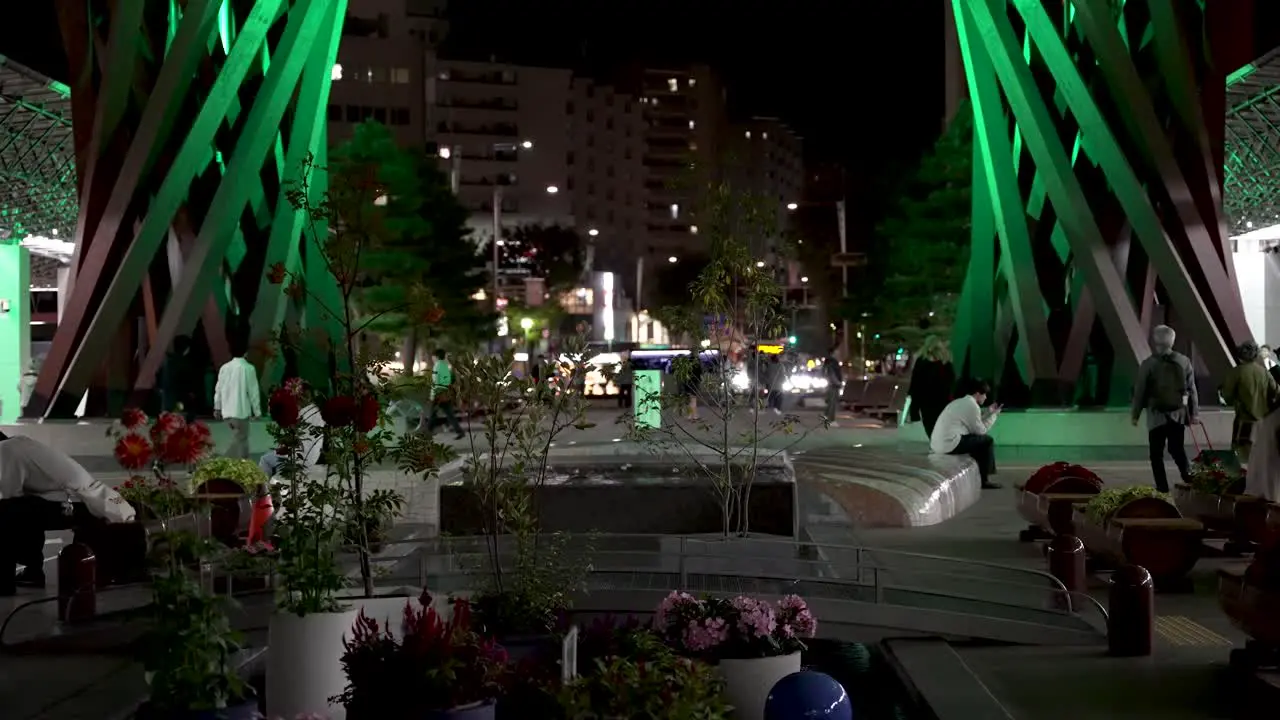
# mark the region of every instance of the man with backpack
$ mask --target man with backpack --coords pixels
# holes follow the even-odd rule
[[[1186,356],[1172,350],[1176,334],[1172,328],[1161,324],[1152,331],[1152,355],[1141,363],[1135,383],[1131,410],[1133,426],[1138,425],[1142,412],[1146,410],[1150,458],[1156,489],[1162,492],[1169,492],[1164,460],[1166,446],[1184,482],[1189,479],[1189,465],[1184,447],[1186,427],[1198,423],[1199,402],[1191,362]]]

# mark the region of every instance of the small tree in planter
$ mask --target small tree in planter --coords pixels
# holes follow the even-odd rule
[[[800,654],[805,648],[803,640],[815,636],[817,623],[803,599],[794,595],[784,597],[776,604],[744,596],[728,599],[717,597],[699,599],[682,592],[672,592],[658,608],[655,629],[679,654],[715,661],[726,684],[726,695],[740,717],[762,717],[769,691],[777,681],[789,674],[800,670]]]
[[[559,532],[546,537],[539,529],[538,497],[551,472],[549,457],[552,445],[566,429],[592,427],[586,416],[588,403],[580,389],[589,369],[581,341],[569,342],[554,381],[515,376],[511,371],[512,353],[482,356],[463,356],[455,363],[453,391],[462,404],[481,416],[482,433],[471,434],[471,456],[462,467],[463,482],[474,491],[483,519],[487,558],[476,571],[483,584],[471,598],[480,628],[506,640],[516,636],[542,636],[554,630],[560,613],[568,607],[573,593],[580,588],[585,567],[585,555],[569,551],[569,537]]]
[[[384,305],[371,314],[356,305],[363,290],[384,280],[365,263],[407,232],[387,220],[384,208],[397,186],[380,175],[380,168],[362,160],[339,162],[331,169],[319,168],[308,158],[299,180],[285,191],[289,200],[307,219],[307,262],[317,264],[305,269],[290,269],[279,263],[270,268],[268,281],[282,286],[290,301],[303,303],[320,317],[314,319],[332,334],[311,339],[327,350],[334,368],[327,387],[313,389],[294,379],[273,391],[270,398],[271,427],[280,461],[281,511],[274,528],[280,584],[279,607],[285,614],[273,618],[268,700],[272,713],[288,715],[321,707],[337,690],[311,678],[329,678],[342,652],[341,641],[355,617],[341,596],[347,578],[339,562],[343,549],[355,551],[363,599],[375,597],[371,555],[404,502],[392,488],[368,488],[371,469],[382,462],[395,462],[401,471],[427,479],[448,456],[449,449],[419,435],[395,436],[385,411],[411,384],[392,381],[388,368],[392,352],[361,343],[366,330],[386,314],[397,313],[415,327],[439,321],[441,312],[424,286],[407,286],[403,305]],[[309,471],[303,449],[310,440],[324,443],[323,470]],[[310,183],[317,172],[327,172],[329,190],[317,201]],[[303,411],[314,405],[324,425],[303,422]],[[327,642],[317,644],[309,638],[324,636]]]
[[[170,468],[182,467],[189,473],[212,448],[208,428],[200,423],[188,424],[179,413],[164,413],[151,424],[142,411],[130,408],[110,431],[116,440],[114,452],[123,469],[133,472],[148,470],[148,475],[137,474],[119,488],[122,497],[160,528],[152,533],[153,547],[150,576],[153,601],[153,623],[143,642],[143,660],[151,695],[138,715],[145,720],[170,720],[199,717],[218,711],[230,720],[247,720],[257,715],[257,703],[231,661],[240,637],[231,629],[226,599],[213,593],[207,577],[202,577],[207,563],[217,554],[218,544],[197,535],[194,517],[200,504],[189,494],[189,478],[176,478]]]
[[[677,391],[636,397],[641,411],[660,411],[663,420],[658,428],[641,423],[632,415],[624,416],[632,437],[658,452],[684,457],[710,482],[721,510],[723,536],[749,534],[751,489],[761,470],[808,434],[794,415],[780,415],[774,420],[763,418],[759,390],[771,368],[765,357],[753,350],[757,342],[776,339],[788,333],[782,300],[783,292],[775,277],[776,270],[761,259],[763,239],[777,238],[776,209],[770,209],[766,201],[737,191],[726,182],[710,186],[706,208],[697,221],[711,244],[711,258],[688,287],[689,305],[664,309],[661,314],[674,335],[684,335],[705,348],[702,353],[674,359],[672,372]],[[746,353],[746,371],[740,374],[730,357]],[[768,447],[781,439],[781,447]]]

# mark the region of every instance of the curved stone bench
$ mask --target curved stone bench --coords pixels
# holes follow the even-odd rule
[[[793,457],[798,479],[823,493],[847,515],[854,526],[864,528],[901,528],[934,525],[951,518],[973,505],[981,495],[981,481],[976,463],[967,456],[943,455],[926,455],[871,448],[846,448],[821,450]]]

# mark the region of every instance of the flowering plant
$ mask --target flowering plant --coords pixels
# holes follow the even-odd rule
[[[507,653],[502,647],[472,630],[468,604],[463,599],[453,602],[452,617],[446,620],[432,607],[406,603],[398,633],[361,612],[349,637],[345,638],[342,663],[347,679],[346,689],[333,700],[342,703],[350,716],[364,718],[425,717],[432,711],[447,710],[472,703],[491,701],[500,695],[507,679]]]
[[[158,551],[152,559],[151,584],[154,618],[144,642],[144,666],[150,688],[149,710],[157,714],[198,710],[217,711],[244,699],[250,692],[229,659],[239,647],[239,636],[230,628],[225,599],[210,592],[198,579],[196,569],[215,552],[217,544],[186,527],[195,525],[179,520],[196,509],[196,501],[186,491],[189,479],[181,483],[173,478],[171,468],[180,466],[190,472],[213,448],[208,428],[201,423],[187,423],[180,413],[164,412],[151,423],[144,412],[130,408],[107,431],[115,440],[114,453],[122,468],[135,474],[116,488],[127,501],[149,511],[160,527],[153,535]],[[139,474],[149,468],[150,476]]]
[[[1202,452],[1193,460],[1189,475],[1189,483],[1196,492],[1214,495],[1240,494],[1244,492],[1245,479],[1245,469],[1237,464],[1226,464],[1219,455],[1206,455]]]
[[[659,606],[655,623],[656,631],[677,651],[687,655],[718,658],[742,658],[765,657],[789,654],[805,649],[803,640],[814,636],[818,624],[803,599],[795,595],[785,596],[775,604],[746,596],[740,596],[730,599],[711,597],[700,599],[684,592],[674,591]]]

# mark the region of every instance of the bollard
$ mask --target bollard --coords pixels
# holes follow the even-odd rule
[[[1108,651],[1110,655],[1120,657],[1150,656],[1153,652],[1155,628],[1154,585],[1151,575],[1144,567],[1133,565],[1126,565],[1116,570],[1110,579],[1108,631]]]
[[[58,617],[62,622],[75,623],[91,620],[96,614],[97,558],[93,551],[88,545],[73,542],[59,553],[57,566],[58,580]]]
[[[1068,592],[1065,596],[1055,595],[1055,607],[1071,612],[1074,608],[1074,593],[1084,593],[1087,588],[1086,555],[1083,542],[1076,537],[1069,535],[1061,535],[1056,537],[1048,544],[1047,553],[1049,572],[1063,584]]]

